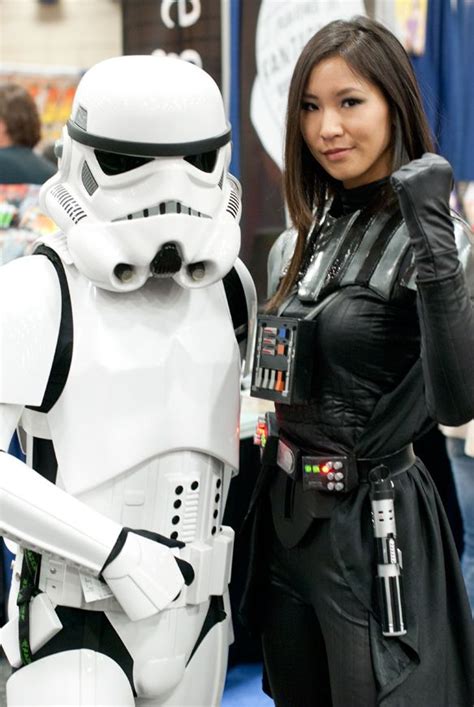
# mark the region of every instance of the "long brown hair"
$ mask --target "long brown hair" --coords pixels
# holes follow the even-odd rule
[[[276,292],[267,304],[266,309],[270,310],[278,307],[292,289],[298,278],[304,254],[308,234],[314,222],[321,218],[328,198],[333,196],[337,183],[319,164],[311,154],[303,139],[300,127],[300,119],[302,99],[312,69],[320,62],[333,56],[341,56],[356,73],[379,88],[382,92],[389,106],[392,125],[392,172],[413,159],[419,158],[425,152],[433,151],[433,143],[415,75],[407,53],[393,34],[381,24],[362,16],[358,16],[349,21],[338,20],[330,23],[317,32],[304,47],[295,67],[289,89],[286,120],[285,165],[283,176],[284,191],[290,218],[298,234],[294,253],[287,271]]]

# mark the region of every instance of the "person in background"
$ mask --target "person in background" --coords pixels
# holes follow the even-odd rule
[[[462,558],[462,566],[464,578],[470,601],[471,609],[474,615],[474,419],[459,427],[450,427],[442,426],[441,430],[446,436],[446,447],[453,473],[456,490],[462,518],[464,546]]]
[[[0,264],[29,253],[35,239],[55,229],[54,223],[39,211],[38,203],[40,186],[57,172],[57,164],[33,150],[41,138],[41,127],[39,114],[35,102],[30,94],[22,86],[12,83],[0,83]]]
[[[3,82],[0,86],[0,184],[42,184],[57,171],[50,161],[37,154],[33,150],[41,138],[41,128],[39,115],[35,102],[26,89],[16,84]]]
[[[259,477],[246,521],[252,540],[248,580],[242,604],[243,620],[262,636],[266,686],[278,707],[400,707],[407,704],[428,707],[471,707],[473,703],[472,668],[474,659],[471,615],[454,542],[440,498],[425,466],[413,453],[412,443],[436,422],[459,426],[474,416],[474,313],[459,252],[471,254],[467,225],[450,215],[451,165],[435,154],[417,83],[408,56],[396,38],[382,25],[361,17],[328,24],[310,39],[300,55],[291,80],[288,100],[284,182],[287,204],[293,227],[278,239],[270,254],[269,269],[272,297],[257,324],[257,355],[251,393],[275,400],[276,419],[270,418]],[[273,372],[272,349],[279,353]]]

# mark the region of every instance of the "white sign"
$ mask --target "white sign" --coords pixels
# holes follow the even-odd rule
[[[166,56],[174,58],[179,58],[194,64],[200,68],[203,68],[203,64],[202,59],[199,53],[195,50],[190,48],[182,51],[179,55],[174,52],[170,52],[166,53],[163,49],[157,49],[152,52],[153,55],[158,56]]]
[[[356,15],[366,15],[363,0],[262,0],[257,23],[256,40],[256,58],[257,74],[252,90],[250,110],[251,121],[266,151],[281,169],[283,164],[283,144],[284,126],[288,89],[292,73],[298,57],[303,47],[312,35],[327,23],[337,19],[348,19]]]
[[[185,28],[194,25],[199,19],[201,15],[201,5],[200,0],[162,0],[160,11],[162,21],[168,29],[173,29],[176,25],[171,16],[171,7],[176,4],[177,22],[178,26]],[[188,10],[187,5],[191,5]]]

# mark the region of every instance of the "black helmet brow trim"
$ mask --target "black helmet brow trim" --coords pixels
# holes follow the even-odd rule
[[[128,155],[150,157],[183,156],[193,155],[217,149],[230,142],[231,136],[230,128],[220,135],[198,141],[178,143],[145,143],[117,140],[92,134],[82,129],[74,121],[68,120],[67,129],[70,137],[80,143],[106,151],[119,153]]]

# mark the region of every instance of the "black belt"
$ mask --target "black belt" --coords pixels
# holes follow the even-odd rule
[[[285,437],[279,436],[275,463],[288,475],[296,480],[302,480],[305,489],[332,492],[348,492],[361,483],[367,483],[370,479],[369,474],[374,468],[382,466],[388,470],[388,476],[392,477],[408,470],[414,463],[416,458],[411,444],[391,454],[372,458],[359,458],[343,455],[322,454],[307,448],[299,447]]]
[[[369,475],[371,470],[380,465],[384,466],[388,468],[390,478],[408,470],[416,462],[416,456],[413,449],[413,445],[410,444],[405,447],[389,455],[375,458],[363,458],[357,459],[357,467],[360,483],[366,483],[370,481]]]

